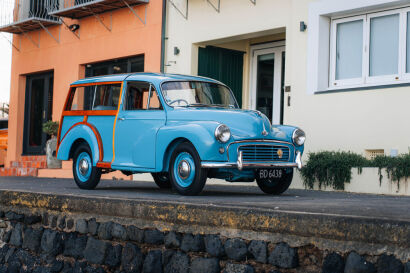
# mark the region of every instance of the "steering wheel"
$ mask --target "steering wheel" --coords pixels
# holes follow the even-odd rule
[[[171,105],[177,102],[183,102],[187,104],[185,105],[189,105],[189,102],[184,99],[177,99],[172,101],[171,101],[167,104]]]

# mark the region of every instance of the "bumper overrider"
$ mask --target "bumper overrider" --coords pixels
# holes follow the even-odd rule
[[[246,168],[287,168],[296,167],[301,170],[302,164],[301,154],[299,151],[296,153],[295,162],[256,162],[248,163],[250,162],[243,163],[243,155],[241,150],[238,154],[236,162],[202,162],[201,165],[202,168],[236,168],[239,170]]]

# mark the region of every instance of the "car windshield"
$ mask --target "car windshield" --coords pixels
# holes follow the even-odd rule
[[[190,81],[177,81],[175,82],[165,82],[162,86],[162,93],[168,105],[175,107],[211,107],[234,108],[238,108],[236,101],[231,91],[226,87],[220,84],[206,82]]]

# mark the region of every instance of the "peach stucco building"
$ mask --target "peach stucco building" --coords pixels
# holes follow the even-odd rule
[[[5,167],[36,167],[33,164],[21,162],[35,161],[45,154],[44,148],[47,137],[42,131],[42,123],[48,120],[59,120],[70,83],[86,76],[94,76],[117,73],[151,71],[155,72],[161,70],[162,25],[163,1],[159,0],[54,0],[50,1],[42,0],[6,0],[11,5],[9,19],[6,14],[1,14],[0,31],[13,33],[13,42],[11,78],[8,151]],[[22,173],[33,171],[28,169]],[[0,13],[6,13],[5,9]]]

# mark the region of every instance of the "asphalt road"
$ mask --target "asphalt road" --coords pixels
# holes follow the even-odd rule
[[[273,210],[294,213],[346,216],[364,218],[395,220],[410,221],[410,197],[403,197],[345,193],[341,192],[327,192],[303,190],[289,190],[280,196],[274,196],[266,195],[257,188],[244,183],[239,186],[230,185],[227,181],[226,185],[206,185],[200,196],[181,196],[168,190],[159,190],[153,182],[119,181],[103,180],[94,191],[79,190],[72,179],[55,179],[24,177],[0,177],[0,190],[43,193],[51,193],[59,195],[66,195],[100,197],[116,199],[151,200],[178,202],[193,204],[203,204],[207,206],[248,208]]]

